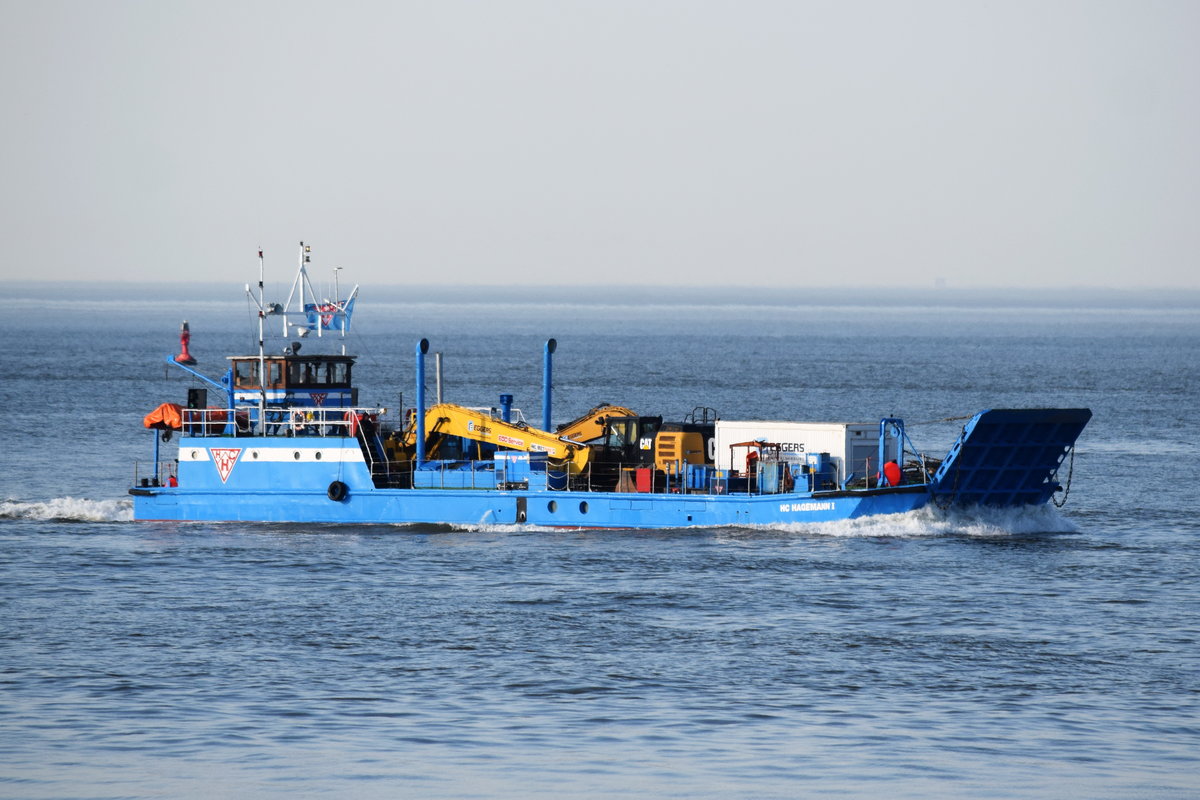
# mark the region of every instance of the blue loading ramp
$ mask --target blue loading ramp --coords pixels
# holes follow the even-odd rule
[[[935,474],[930,489],[935,500],[965,505],[1004,506],[1038,505],[1045,503],[1059,487],[1056,472],[1092,415],[1090,409],[995,409],[979,412],[964,427],[962,433]]]

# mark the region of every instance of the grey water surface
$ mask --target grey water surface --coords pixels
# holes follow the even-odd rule
[[[135,460],[151,458],[152,440],[139,419],[161,401],[180,401],[191,379],[162,364],[187,317],[202,371],[219,374],[227,354],[254,352],[254,321],[234,290],[230,301],[191,296],[20,296],[0,321],[0,796],[105,798],[205,796],[502,797],[1193,797],[1200,794],[1200,553],[1194,458],[1199,445],[1200,315],[1193,309],[906,307],[690,302],[487,302],[485,297],[360,303],[351,339],[363,402],[395,409],[412,398],[413,344],[424,335],[445,356],[447,401],[486,406],[507,390],[531,420],[540,420],[541,343],[557,337],[555,421],[607,401],[676,419],[702,405],[728,418],[863,421],[902,415],[917,446],[942,456],[967,415],[987,407],[1089,406],[1095,414],[1076,451],[1066,507],[1003,513],[926,512],[854,523],[633,533],[494,528],[131,523],[126,492]]]

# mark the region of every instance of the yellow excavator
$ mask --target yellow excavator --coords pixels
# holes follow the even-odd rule
[[[494,449],[545,452],[552,461],[565,465],[571,474],[577,474],[585,468],[589,455],[589,448],[577,442],[564,442],[561,433],[550,433],[530,426],[523,422],[505,422],[485,410],[478,410],[447,403],[432,405],[426,411],[425,422],[428,459],[477,459],[490,458],[490,451]],[[402,434],[394,434],[386,445],[391,459],[410,457],[415,445],[416,426],[409,424]],[[476,444],[470,451],[463,450],[463,439]]]
[[[602,404],[594,407],[576,419],[557,428],[556,435],[562,438],[584,443],[606,436],[606,423],[610,418],[631,417],[638,417],[637,413],[627,408],[609,404]]]
[[[678,474],[685,463],[701,465],[708,462],[705,435],[711,436],[711,423],[663,424],[662,417],[641,417],[628,408],[606,404],[599,405],[552,433],[530,426],[523,421],[506,422],[495,414],[495,410],[469,408],[448,403],[428,407],[425,417],[426,459],[449,461],[481,461],[490,459],[496,450],[545,452],[556,467],[576,476],[591,466],[589,479],[600,485],[607,483],[617,484],[619,475],[637,467],[652,467],[662,472]],[[385,443],[390,461],[410,460],[414,457],[416,426],[410,417],[403,431],[393,433]]]

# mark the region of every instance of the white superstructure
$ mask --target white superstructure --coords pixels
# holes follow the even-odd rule
[[[783,459],[805,462],[808,454],[828,453],[836,467],[839,480],[852,473],[860,475],[878,473],[879,423],[804,423],[780,421],[754,421],[718,420],[715,430],[715,462],[718,469],[744,470],[748,451],[747,447],[734,447],[747,442],[759,441],[779,446],[778,451]],[[886,460],[898,460],[898,441],[893,437],[888,437],[886,447]]]

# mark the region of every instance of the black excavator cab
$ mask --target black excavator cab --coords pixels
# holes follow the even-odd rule
[[[634,417],[612,418],[607,421],[603,449],[604,453],[603,460],[608,463],[619,463],[625,467],[651,466],[654,462],[654,450],[655,438],[662,425],[662,416],[654,417]]]
[[[596,487],[612,488],[617,486],[621,478],[621,471],[635,468],[656,467],[668,470],[673,468],[659,463],[659,434],[676,432],[670,439],[674,447],[679,448],[678,432],[700,434],[693,449],[688,455],[681,453],[673,457],[677,462],[688,461],[693,463],[712,462],[713,441],[716,417],[714,412],[711,418],[694,416],[681,423],[664,423],[662,416],[611,417],[606,420],[603,440],[591,446],[590,464],[592,485]],[[672,457],[667,457],[665,463],[672,464]],[[679,464],[674,462],[674,469],[679,469]]]

